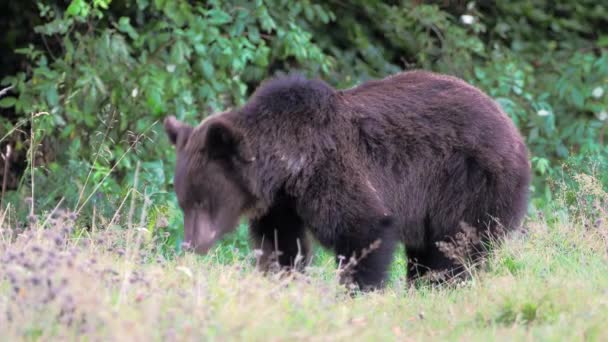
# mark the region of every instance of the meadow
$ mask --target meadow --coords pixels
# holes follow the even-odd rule
[[[539,212],[530,215],[521,230],[493,249],[487,262],[471,269],[471,277],[463,282],[438,286],[423,282],[406,284],[403,253],[399,253],[393,265],[390,284],[385,290],[369,293],[358,293],[338,284],[336,267],[330,254],[319,250],[304,274],[279,272],[263,275],[255,269],[255,253],[238,247],[229,240],[204,257],[188,253],[169,255],[161,250],[147,227],[145,216],[134,220],[132,208],[124,213],[127,226],[118,225],[102,217],[87,230],[79,228],[75,215],[61,209],[31,218],[28,227],[14,230],[9,211],[0,212],[0,324],[4,340],[169,340],[173,341],[214,340],[282,341],[287,340],[383,340],[406,341],[441,340],[537,340],[600,341],[608,338],[605,324],[608,320],[608,214],[606,207],[608,196],[592,175],[576,175],[576,189],[564,189],[549,218]],[[237,234],[244,234],[244,225]]]
[[[27,341],[191,341],[380,340],[409,341],[445,340],[608,341],[608,142],[608,2],[595,0],[513,1],[225,0],[47,0],[43,1],[0,1],[0,162],[0,341]],[[483,264],[467,268],[468,280],[436,287],[425,281],[408,284],[403,249],[396,252],[388,286],[382,291],[364,294],[340,285],[333,255],[317,247],[312,262],[303,273],[274,272],[264,276],[255,267],[259,254],[248,246],[246,222],[205,257],[181,251],[183,232],[181,213],[174,194],[175,151],[161,125],[169,114],[194,126],[210,114],[242,106],[264,80],[282,73],[297,72],[343,89],[410,69],[424,69],[460,77],[493,97],[519,129],[529,150],[532,176],[529,211],[522,229],[490,248],[490,256]]]

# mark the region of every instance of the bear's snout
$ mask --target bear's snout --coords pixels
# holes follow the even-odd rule
[[[184,241],[182,245],[184,250],[192,251],[199,254],[205,254],[215,243],[218,236],[216,227],[213,224],[212,220],[210,220],[209,215],[199,210],[190,210],[184,214]]]

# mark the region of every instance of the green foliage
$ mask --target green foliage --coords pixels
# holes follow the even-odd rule
[[[66,193],[60,183],[67,180],[57,175],[72,174],[76,182],[67,183],[67,203],[76,206],[82,198],[76,197],[84,187],[86,195],[97,190],[110,206],[106,210],[115,209],[131,184],[136,162],[142,160],[143,182],[154,202],[163,206],[168,197],[164,189],[171,180],[173,153],[170,145],[165,141],[160,122],[168,113],[194,124],[204,116],[245,102],[250,83],[256,83],[268,76],[272,63],[289,60],[314,73],[330,69],[331,61],[311,40],[313,35],[294,23],[299,11],[292,9],[279,15],[268,10],[277,4],[271,1],[232,3],[214,0],[207,5],[192,5],[185,1],[126,1],[115,12],[127,11],[117,18],[109,9],[110,1],[96,1],[92,4],[82,0],[73,0],[65,12],[41,4],[41,16],[50,16],[44,25],[36,27],[36,31],[44,37],[57,39],[63,54],[55,55],[31,44],[15,52],[24,55],[32,66],[31,72],[5,78],[3,83],[14,85],[19,97],[5,97],[0,103],[1,107],[13,107],[17,113],[48,112],[49,116],[34,123],[52,148],[66,152],[57,155],[38,180],[44,184],[43,204],[56,202]],[[330,16],[318,6],[307,17]],[[16,123],[0,118],[0,124],[10,131]]]
[[[531,151],[531,159],[535,173],[535,196],[541,204],[551,199],[550,188],[546,187],[546,179],[555,175],[562,161],[577,155],[606,157],[608,151],[604,143],[608,118],[608,28],[608,6],[589,2],[562,1],[558,7],[546,2],[519,1],[505,2],[490,6],[479,1],[444,8],[431,4],[422,5],[406,4],[392,5],[381,2],[356,1],[350,5],[333,5],[332,12],[341,14],[335,24],[339,29],[334,33],[319,35],[320,45],[335,56],[337,61],[334,83],[345,84],[374,77],[381,77],[408,67],[431,69],[460,76],[476,85],[496,99],[521,130]]]

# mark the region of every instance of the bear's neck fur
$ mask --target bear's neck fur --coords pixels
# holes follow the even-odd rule
[[[299,75],[289,75],[267,81],[258,88],[244,107],[226,115],[244,134],[253,151],[264,151],[263,155],[255,155],[256,160],[247,169],[249,176],[243,178],[253,180],[250,185],[253,194],[261,200],[255,212],[263,212],[274,200],[278,193],[284,192],[290,196],[302,198],[310,179],[318,168],[328,162],[338,162],[343,157],[339,151],[350,135],[343,118],[337,111],[339,92],[321,80],[309,80]]]

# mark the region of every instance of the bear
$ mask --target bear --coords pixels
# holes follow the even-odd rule
[[[366,82],[349,89],[336,89],[322,80],[295,74],[277,76],[261,83],[242,107],[207,116],[196,128],[169,116],[164,119],[164,128],[176,151],[174,190],[184,215],[184,246],[203,255],[226,233],[234,230],[240,218],[249,220],[249,234],[254,248],[262,251],[262,269],[274,253],[274,263],[291,270],[309,259],[311,237],[325,248],[335,252],[337,262],[353,261],[343,279],[367,291],[384,287],[396,245],[402,243],[406,252],[408,281],[413,281],[431,271],[446,274],[447,279],[462,274],[463,266],[441,247],[462,238],[465,229],[481,238],[470,239],[473,246],[466,255],[483,255],[483,244],[491,239],[498,241],[507,233],[520,227],[526,215],[531,172],[528,151],[520,132],[495,101],[477,88],[456,77],[423,70],[413,70]]]

